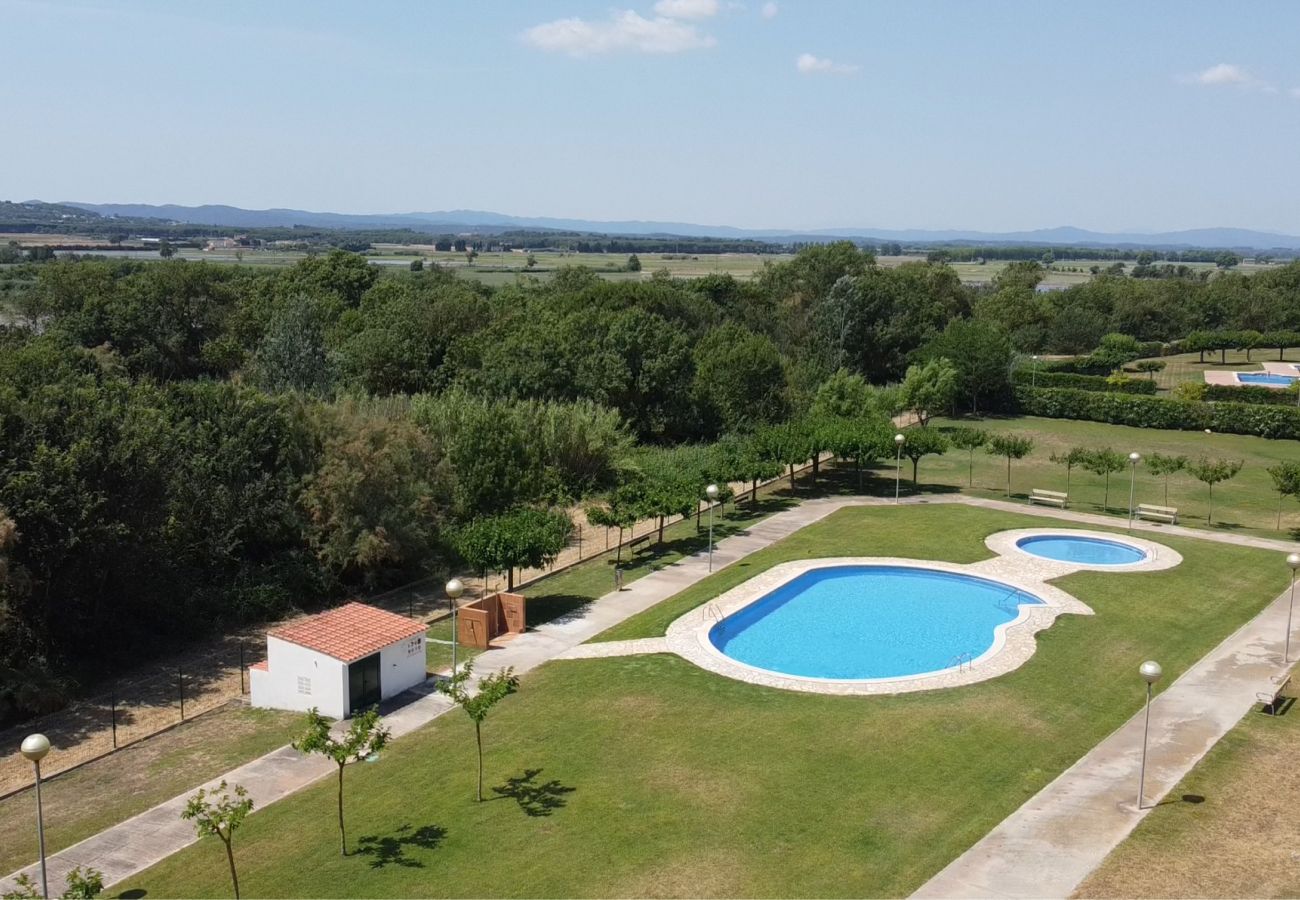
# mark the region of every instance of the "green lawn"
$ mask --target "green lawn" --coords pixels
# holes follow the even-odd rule
[[[1239,476],[1214,488],[1214,529],[1224,531],[1251,533],[1269,537],[1289,537],[1290,530],[1300,526],[1300,504],[1290,499],[1283,505],[1282,532],[1276,530],[1279,497],[1266,470],[1279,461],[1300,459],[1300,445],[1293,441],[1224,434],[1135,428],[1101,423],[1028,417],[932,421],[930,427],[975,426],[992,431],[1015,432],[1032,436],[1037,444],[1029,456],[1012,464],[1012,491],[1021,500],[1032,488],[1066,490],[1066,468],[1050,461],[1050,455],[1077,446],[1093,448],[1107,445],[1127,456],[1129,452],[1185,455],[1194,461],[1201,455],[1245,460],[1245,464]],[[978,496],[1005,497],[1006,460],[979,450],[974,453],[974,488],[968,488],[968,453],[954,450],[941,457],[927,457],[920,462],[920,480],[923,490],[961,490]],[[1183,472],[1170,477],[1168,504],[1179,508],[1182,525],[1205,526],[1208,507],[1206,486]],[[1069,487],[1072,511],[1102,512],[1105,480],[1075,467],[1071,475]],[[1137,471],[1136,502],[1165,505],[1164,480],[1153,476],[1140,463]],[[1126,518],[1129,494],[1129,470],[1110,475],[1109,512]],[[910,481],[911,464],[904,458],[903,477]]]
[[[261,709],[250,709],[232,704],[87,764],[44,780],[42,793],[45,816],[47,852],[54,853],[225,772],[293,740],[302,727],[302,715]],[[0,873],[8,873],[39,859],[34,826],[35,798],[30,789],[0,800]]]
[[[1079,573],[1060,583],[1095,609],[1095,617],[1064,617],[1040,636],[1038,653],[1017,672],[975,686],[895,697],[844,698],[779,691],[731,681],[668,655],[550,663],[524,677],[520,691],[495,711],[484,727],[490,801],[473,803],[473,731],[466,717],[456,712],[397,742],[375,763],[348,771],[349,821],[357,854],[339,857],[333,820],[334,786],[330,779],[252,816],[236,839],[243,890],[254,896],[844,896],[906,894],[951,860],[1140,707],[1142,697],[1135,666],[1146,657],[1162,661],[1168,683],[1282,590],[1287,576],[1275,553],[1186,539],[1162,538],[1185,557],[1175,570],[1140,574]],[[1022,515],[943,505],[847,509],[709,578],[689,599],[695,603],[777,562],[814,555],[881,555],[970,561],[987,555],[982,538],[993,531],[1041,523]],[[228,876],[220,843],[207,839],[118,887],[155,896],[228,896]],[[639,619],[641,633],[653,633],[666,613]]]
[[[1221,362],[1222,357],[1219,352],[1206,351],[1204,364],[1200,361],[1201,353],[1180,354],[1156,358],[1165,364],[1165,368],[1153,376],[1162,390],[1170,390],[1179,383],[1189,381],[1196,383],[1204,383],[1203,373],[1207,371],[1260,371],[1262,361],[1278,361],[1279,357],[1276,348],[1261,348],[1250,352],[1248,361],[1246,352],[1233,350],[1226,353],[1226,362]],[[1282,361],[1300,362],[1300,348],[1290,348],[1283,354]],[[1133,369],[1135,364],[1129,364],[1126,368]]]

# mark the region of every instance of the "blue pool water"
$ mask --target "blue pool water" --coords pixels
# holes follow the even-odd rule
[[[1244,384],[1267,385],[1288,387],[1296,380],[1296,376],[1291,376],[1267,373],[1237,373],[1238,380]]]
[[[1016,542],[1019,548],[1030,554],[1051,560],[1096,565],[1123,565],[1144,561],[1147,557],[1146,551],[1125,543],[1098,538],[1058,535],[1042,535],[1024,538]]]
[[[1020,605],[1041,604],[1040,599],[1004,584],[972,576],[907,566],[829,566],[806,572],[719,622],[709,632],[710,641],[725,655],[751,666],[791,675],[836,679],[871,679],[911,675],[949,668],[960,653],[975,659],[991,647],[996,627],[1017,618]]]

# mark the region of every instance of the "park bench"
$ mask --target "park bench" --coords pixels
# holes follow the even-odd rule
[[[627,545],[629,551],[635,553],[638,548],[649,545],[651,534],[646,534],[639,538],[629,541]]]
[[[1269,711],[1270,715],[1276,715],[1278,710],[1279,702],[1282,698],[1283,693],[1290,684],[1291,675],[1285,674],[1274,676],[1270,679],[1272,689],[1265,691],[1257,692],[1257,698]]]
[[[1171,524],[1177,524],[1178,512],[1177,508],[1147,504],[1138,504],[1136,508],[1136,516],[1141,519],[1167,522]]]
[[[1040,489],[1032,489],[1029,496],[1028,500],[1030,504],[1036,503],[1058,507],[1063,509],[1067,507],[1068,497],[1067,493]]]

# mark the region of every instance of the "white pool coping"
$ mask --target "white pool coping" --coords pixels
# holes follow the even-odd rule
[[[1094,615],[1092,608],[1048,581],[1076,571],[1103,571],[1115,574],[1163,570],[1179,564],[1183,557],[1168,547],[1145,539],[1080,529],[1034,528],[1003,531],[990,535],[984,543],[998,555],[972,564],[890,557],[832,557],[781,562],[677,618],[668,628],[664,639],[588,644],[574,657],[608,657],[650,652],[672,652],[708,671],[751,684],[812,693],[854,696],[890,695],[963,686],[992,679],[1018,669],[1035,654],[1037,633],[1050,627],[1059,615]],[[904,676],[866,679],[836,679],[791,675],[748,665],[725,655],[709,638],[710,629],[718,622],[757,601],[797,577],[813,570],[843,566],[901,567],[970,576],[998,583],[1033,596],[1040,604],[1021,604],[1016,619],[996,627],[991,645],[980,656],[940,670]],[[1127,543],[1149,554],[1143,561],[1117,566],[1098,566],[1049,560],[1029,554],[1015,546],[1023,537],[1044,535],[1079,536]]]

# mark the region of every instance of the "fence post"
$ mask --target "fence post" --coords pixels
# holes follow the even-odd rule
[[[577,527],[578,535],[578,558],[580,562],[582,559],[582,544],[583,540],[582,533],[582,526],[580,522]]]
[[[114,682],[111,692],[110,705],[111,703],[111,720],[112,742],[113,749],[116,750],[118,746],[117,739],[116,704],[116,686]]]
[[[183,671],[182,666],[178,664],[177,670],[178,680],[178,689],[180,704],[180,718],[183,723],[184,719],[184,694]]]

